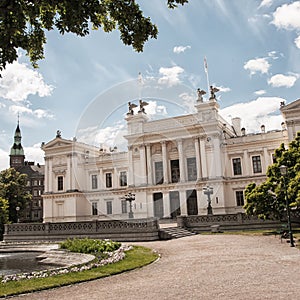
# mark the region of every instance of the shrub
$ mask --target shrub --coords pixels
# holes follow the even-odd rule
[[[60,247],[63,249],[69,250],[69,251],[73,252],[89,254],[92,254],[98,257],[103,257],[107,252],[111,252],[116,250],[120,248],[121,244],[122,243],[112,241],[110,240],[99,240],[86,238],[82,239],[78,239],[74,238],[76,239],[69,239],[65,241],[60,243]]]

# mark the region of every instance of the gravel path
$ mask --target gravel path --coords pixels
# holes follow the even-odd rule
[[[141,243],[134,243],[155,249],[161,254],[161,258],[156,262],[150,265],[134,271],[89,282],[11,298],[20,300],[31,299],[43,300],[48,299],[54,300],[105,299],[131,300],[140,299],[144,300],[163,299],[199,299],[203,300],[210,299],[241,299],[245,300],[266,299],[300,299],[300,251],[272,236],[204,235],[197,235],[176,240]]]

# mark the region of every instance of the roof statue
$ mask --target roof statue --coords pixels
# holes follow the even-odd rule
[[[210,92],[211,94],[209,100],[216,100],[215,92],[216,93],[219,91],[221,91],[216,87],[210,86]]]
[[[56,138],[61,138],[61,132],[62,131],[58,130],[57,129]]]
[[[140,105],[139,113],[145,113],[145,108],[143,107],[149,104],[149,103],[145,101],[139,100],[139,107]]]
[[[127,115],[133,115],[134,113],[133,108],[137,107],[137,105],[133,103],[129,102],[128,103],[128,110],[129,108]]]
[[[199,87],[197,90],[198,97],[197,101],[202,102],[203,102],[203,97],[201,97],[207,93],[205,91],[200,89]]]

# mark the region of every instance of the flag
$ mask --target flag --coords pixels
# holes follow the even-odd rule
[[[208,69],[206,57],[204,57],[204,68],[206,75],[208,73]]]

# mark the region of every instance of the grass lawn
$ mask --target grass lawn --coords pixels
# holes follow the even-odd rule
[[[150,264],[158,258],[158,254],[147,248],[139,246],[134,246],[132,250],[126,251],[126,258],[114,264],[110,264],[97,268],[80,272],[76,272],[54,276],[46,278],[39,278],[16,281],[10,281],[6,283],[0,283],[0,297],[2,297],[46,289],[92,280],[128,271]]]

